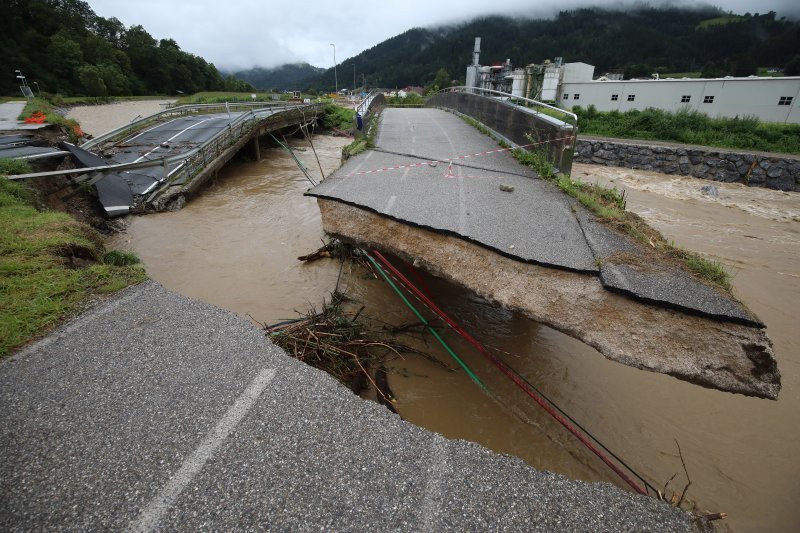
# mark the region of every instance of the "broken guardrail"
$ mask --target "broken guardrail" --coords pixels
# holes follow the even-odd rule
[[[253,130],[269,123],[296,118],[305,121],[311,116],[316,116],[324,110],[324,104],[276,104],[256,106],[252,104],[241,104],[230,107],[238,111],[244,108],[250,112],[241,114],[229,123],[228,127],[193,149],[178,155],[134,163],[114,164],[7,176],[13,180],[75,174],[114,173],[161,166],[165,171],[156,188],[144,202],[149,205],[170,183],[189,180],[225,151]],[[200,104],[166,110],[113,130],[82,145],[82,149],[95,147],[104,142],[113,142],[119,138],[123,138],[137,130],[130,127],[142,127],[162,120],[177,111],[179,116],[189,114],[191,109],[198,109],[205,112],[218,112],[226,110],[226,106],[214,104]],[[178,165],[170,171],[172,165]]]

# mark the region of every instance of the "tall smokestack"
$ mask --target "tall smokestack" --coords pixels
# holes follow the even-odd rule
[[[473,65],[479,65],[480,63],[479,64],[480,49],[481,37],[476,37],[475,40],[474,48],[473,53]]]

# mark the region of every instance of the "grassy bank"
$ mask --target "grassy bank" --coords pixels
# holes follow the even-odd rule
[[[571,110],[578,115],[578,127],[582,134],[624,138],[665,141],[725,148],[796,154],[800,154],[800,124],[784,124],[764,123],[753,117],[712,119],[699,112],[686,110],[673,113],[651,108],[643,111],[633,110],[625,112],[599,112],[591,105],[587,110],[577,106]]]
[[[258,101],[256,102],[286,101],[292,99],[292,95],[287,93],[255,92],[257,93],[225,92],[202,92],[191,95],[187,95],[180,97],[176,102],[181,105],[186,104],[221,103],[226,102],[247,102]],[[322,99],[315,95],[304,94],[300,98],[310,98],[312,102],[325,101],[331,101],[323,97]],[[273,94],[278,95],[278,100],[273,100]],[[256,99],[252,98],[252,94],[256,94]]]
[[[680,248],[669,242],[657,231],[652,228],[639,216],[626,210],[625,198],[618,190],[583,182],[562,174],[556,174],[552,166],[542,154],[517,149],[512,152],[519,161],[535,170],[539,176],[549,181],[600,218],[602,222],[627,234],[656,252],[667,258],[679,263],[697,277],[729,293],[731,289],[730,275],[719,261],[708,259],[697,253]]]
[[[37,210],[32,203],[33,196],[30,190],[7,179],[4,175],[30,171],[17,161],[0,160],[0,296],[0,357],[8,355],[12,350],[45,333],[65,318],[75,313],[92,297],[117,291],[146,279],[143,268],[132,263],[137,261],[134,255],[115,252],[104,253],[102,242],[98,233],[87,225],[77,222],[65,213]]]
[[[353,127],[355,115],[356,113],[354,109],[342,107],[334,104],[327,104],[324,109],[325,113],[323,120],[324,127],[329,128],[333,127],[344,130],[350,129]]]
[[[41,98],[35,98],[28,101],[18,119],[23,121],[31,118],[35,119],[39,122],[43,122],[54,125],[61,126],[69,137],[71,142],[75,142],[84,135],[77,121],[65,117],[56,111],[50,102]]]

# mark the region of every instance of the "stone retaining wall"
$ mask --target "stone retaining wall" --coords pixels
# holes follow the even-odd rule
[[[800,191],[800,157],[762,154],[686,147],[668,146],[579,138],[574,155],[574,162],[596,164],[654,171],[669,174],[687,175],[716,181],[744,183],[751,186],[757,186],[788,191]]]

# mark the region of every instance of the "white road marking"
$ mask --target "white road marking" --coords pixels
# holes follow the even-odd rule
[[[195,123],[188,127],[182,130],[170,138],[163,142],[168,143],[187,131],[205,122],[214,119],[212,118],[208,118]],[[152,150],[143,155],[132,162],[137,163],[151,154],[157,150],[161,146],[159,145]]]
[[[345,175],[340,179],[335,182],[328,190],[325,194],[330,194],[350,177],[360,171],[363,166],[371,157],[374,152],[371,150],[366,153],[366,154],[362,161],[357,165],[352,173]]]
[[[135,522],[127,530],[134,532],[149,532],[157,529],[160,521],[175,502],[181,493],[201,470],[231,432],[239,423],[256,402],[276,374],[275,369],[263,369],[253,380],[195,450],[183,463],[180,468],[146,507]]]
[[[385,214],[388,214],[396,200],[396,196],[392,195],[389,199],[385,207],[382,212]]]
[[[153,130],[160,127],[175,121],[183,117],[178,117],[166,122],[158,124],[141,132],[135,136],[127,140],[126,143],[134,140],[140,136]]]
[[[428,458],[429,469],[430,473],[426,482],[423,503],[420,510],[421,525],[420,523],[419,531],[430,532],[440,531],[441,527],[436,522],[437,510],[441,505],[441,499],[443,480],[451,476],[451,468],[447,461],[448,457],[447,443],[443,437],[436,435],[433,440]]]
[[[466,202],[464,190],[464,182],[462,170],[459,166],[458,175],[453,179],[456,179],[458,184],[459,205],[458,220],[458,230],[461,235],[466,235]],[[432,121],[438,128],[451,147],[452,153],[456,153],[455,146],[452,140],[443,126],[434,117]]]

